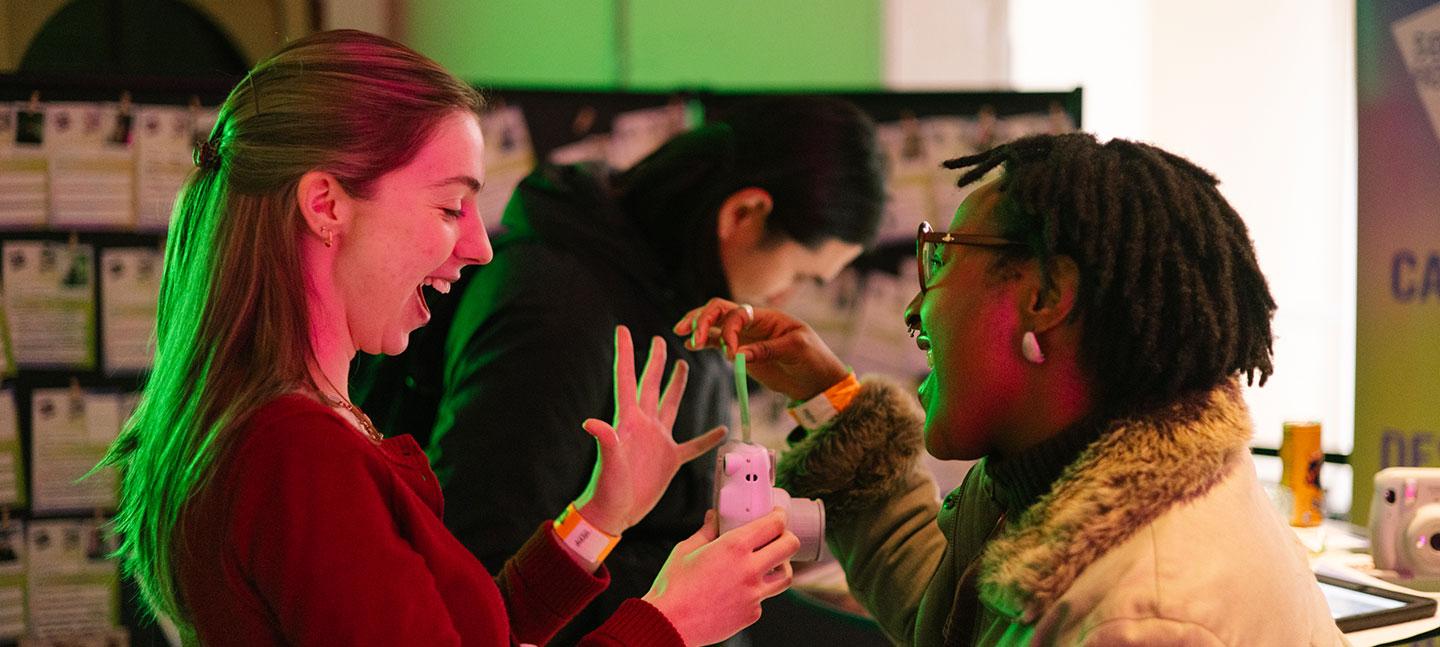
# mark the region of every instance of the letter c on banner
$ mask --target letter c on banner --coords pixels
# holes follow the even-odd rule
[[[1392,274],[1391,281],[1393,298],[1401,302],[1409,302],[1414,298],[1416,290],[1413,275],[1413,271],[1417,264],[1417,260],[1414,254],[1408,250],[1400,250],[1395,253],[1392,260]],[[1408,272],[1401,267],[1408,268]]]

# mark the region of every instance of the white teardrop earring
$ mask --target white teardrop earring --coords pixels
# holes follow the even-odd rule
[[[1028,361],[1034,364],[1041,364],[1045,361],[1045,357],[1034,331],[1027,331],[1022,337],[1022,345],[1021,343],[1022,356]]]

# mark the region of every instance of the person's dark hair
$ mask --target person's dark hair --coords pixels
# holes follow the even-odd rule
[[[695,236],[712,239],[716,212],[725,198],[744,187],[758,187],[770,192],[775,207],[767,220],[767,230],[813,248],[831,239],[869,246],[879,229],[885,197],[883,157],[876,143],[874,122],[854,104],[837,98],[792,96],[757,99],[741,103],[723,119],[676,137],[615,179],[614,187],[625,209],[647,228],[679,228]]]
[[[1045,267],[1051,257],[1071,257],[1079,267],[1079,290],[1073,316],[1082,321],[1081,359],[1100,381],[1100,403],[1110,409],[1132,409],[1163,403],[1184,392],[1210,388],[1242,372],[1253,385],[1257,375],[1262,386],[1273,370],[1270,319],[1276,307],[1259,267],[1245,224],[1217,189],[1217,178],[1188,160],[1150,145],[1116,138],[1102,144],[1090,134],[1029,136],[978,154],[947,161],[944,167],[966,170],[957,183],[963,188],[1003,164],[995,215],[1005,236],[1028,243],[1018,254],[1039,259]]]

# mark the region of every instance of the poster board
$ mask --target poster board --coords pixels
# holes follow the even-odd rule
[[[1374,472],[1389,466],[1440,466],[1440,181],[1440,58],[1440,1],[1416,0],[1375,3],[1357,2],[1358,209],[1355,442],[1351,462],[1355,473],[1351,521],[1363,525],[1368,521]]]

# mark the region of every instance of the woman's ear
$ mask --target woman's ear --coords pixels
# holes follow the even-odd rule
[[[329,245],[334,236],[338,234],[348,222],[350,197],[333,175],[322,171],[310,171],[303,175],[297,184],[297,201],[308,230],[315,236]]]
[[[1022,315],[1027,324],[1027,329],[1040,334],[1066,321],[1073,312],[1078,298],[1079,272],[1077,263],[1069,256],[1061,255],[1049,259],[1047,269],[1048,279],[1041,273],[1038,261],[1029,264],[1024,274],[1028,292],[1028,302]]]
[[[756,187],[745,187],[728,196],[720,206],[717,221],[717,238],[721,241],[729,241],[733,236],[742,235],[748,240],[758,241],[763,239],[766,222],[773,209],[773,199],[767,190]]]

